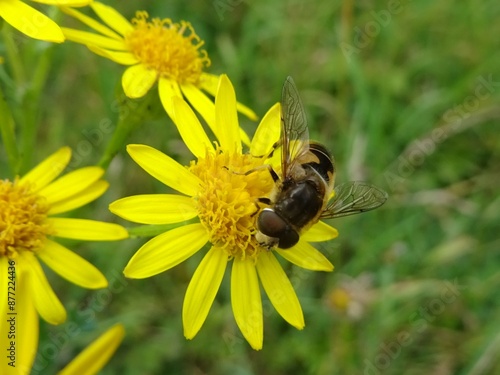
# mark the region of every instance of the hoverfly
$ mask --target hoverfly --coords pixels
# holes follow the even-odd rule
[[[300,233],[322,219],[334,218],[363,212],[374,209],[384,204],[388,196],[386,192],[366,182],[353,181],[342,184],[334,188],[335,168],[333,157],[323,145],[309,140],[309,136],[305,112],[296,87],[292,78],[288,76],[282,89],[281,112],[281,138],[274,148],[281,146],[281,177],[269,166],[275,186],[269,198],[260,198],[261,203],[270,205],[260,211],[257,221],[256,239],[262,247],[286,249],[292,247],[299,241]],[[333,191],[334,197],[330,199]]]

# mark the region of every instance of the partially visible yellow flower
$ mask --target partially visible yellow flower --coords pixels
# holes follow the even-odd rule
[[[128,66],[122,77],[122,84],[125,94],[131,98],[141,98],[157,83],[161,101],[169,116],[174,120],[172,97],[185,97],[213,130],[215,126],[214,104],[203,91],[215,96],[219,77],[204,71],[210,64],[210,60],[205,50],[201,49],[204,43],[195,32],[190,23],[186,22],[175,23],[168,19],[154,18],[148,22],[148,14],[144,11],[137,12],[135,18],[130,22],[114,9],[99,2],[93,2],[90,6],[101,20],[103,24],[73,9],[61,8],[64,12],[76,18],[99,33],[99,34],[66,28],[62,28],[67,39],[87,45],[92,51],[117,63]],[[253,120],[257,119],[255,113],[248,108],[238,103],[238,110]]]
[[[66,320],[66,311],[50,285],[40,264],[40,260],[55,272],[69,281],[84,288],[95,289],[107,287],[107,279],[95,266],[52,239],[57,237],[81,240],[100,241],[120,240],[128,237],[127,231],[117,224],[74,218],[53,217],[54,215],[78,208],[98,198],[108,189],[108,183],[101,179],[105,171],[98,167],[85,167],[71,172],[57,179],[70,160],[71,150],[65,146],[46,159],[21,178],[17,177],[12,181],[5,179],[0,181],[0,298],[1,302],[0,307],[0,347],[7,348],[14,342],[17,364],[16,368],[30,368],[38,341],[38,321],[37,312],[47,323],[60,324]],[[13,368],[3,359],[0,363],[0,373],[5,374]],[[15,339],[10,339],[5,332],[15,332]]]
[[[185,338],[192,339],[202,327],[217,293],[227,266],[231,263],[231,302],[236,322],[243,335],[254,349],[259,350],[263,344],[263,316],[259,280],[278,313],[290,324],[298,329],[304,328],[303,312],[293,287],[276,257],[276,253],[298,266],[312,270],[332,271],[333,265],[307,241],[324,241],[337,237],[337,230],[320,221],[301,236],[297,245],[290,249],[270,251],[261,247],[255,238],[256,224],[259,208],[256,203],[260,197],[268,197],[275,184],[266,165],[268,161],[253,155],[268,155],[280,134],[280,104],[272,107],[261,121],[250,146],[250,153],[243,153],[238,124],[234,89],[226,75],[222,74],[215,102],[216,134],[219,142],[211,142],[191,108],[181,99],[174,100],[173,109],[178,129],[185,143],[196,158],[187,168],[159,151],[144,145],[128,145],[127,152],[148,173],[181,194],[136,195],[115,201],[109,206],[112,212],[130,221],[145,224],[165,224],[180,223],[197,217],[199,222],[183,225],[155,237],[139,248],[123,271],[128,278],[146,278],[170,269],[193,255],[210,242],[211,246],[196,270],[187,289],[182,313]]]
[[[63,33],[58,25],[53,21],[42,13],[19,0],[0,0],[0,17],[12,26],[24,34],[32,38],[52,42],[62,43],[65,39]],[[63,6],[75,7],[88,5],[93,0],[32,0],[39,3]]]
[[[354,321],[358,321],[364,318],[369,310],[371,305],[376,301],[380,300],[381,291],[374,287],[373,275],[369,273],[363,273],[355,278],[345,275],[341,275],[338,277],[334,288],[325,294],[326,303],[334,311],[343,315],[347,318]],[[403,291],[407,290],[399,285],[393,284],[399,290]],[[426,284],[425,289],[429,291]]]
[[[76,357],[63,369],[57,375],[93,375],[98,373],[107,363],[118,347],[124,338],[125,332],[124,328],[122,324],[116,324],[105,332]]]

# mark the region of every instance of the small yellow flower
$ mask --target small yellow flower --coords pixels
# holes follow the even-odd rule
[[[351,320],[357,321],[363,318],[366,314],[368,309],[375,299],[377,301],[377,292],[373,286],[373,275],[369,274],[362,274],[354,279],[345,275],[341,275],[334,289],[330,291],[326,294],[326,302],[333,310],[344,315]]]
[[[215,115],[213,102],[207,97],[203,91],[215,96],[219,77],[204,71],[210,64],[210,60],[205,50],[201,49],[204,43],[195,32],[190,23],[186,22],[175,23],[168,19],[154,18],[148,22],[148,14],[143,11],[137,12],[135,18],[130,22],[114,9],[99,2],[93,2],[90,6],[104,23],[103,24],[73,9],[61,8],[64,12],[76,18],[100,34],[66,28],[62,28],[67,39],[87,45],[92,51],[117,63],[128,66],[122,77],[122,84],[125,94],[131,98],[141,98],[158,82],[159,95],[162,103],[169,116],[173,119],[172,97],[185,97],[213,130],[215,126]],[[253,120],[257,119],[255,113],[248,108],[238,103],[238,110]]]
[[[116,324],[101,335],[76,357],[63,369],[57,375],[93,375],[98,373],[110,359],[124,338],[125,332],[124,328],[122,324]]]
[[[82,206],[98,198],[108,189],[108,183],[101,179],[104,171],[97,167],[87,167],[75,170],[57,179],[70,160],[71,150],[65,146],[49,157],[21,178],[17,177],[12,181],[5,179],[0,181],[0,297],[2,302],[0,306],[0,332],[5,333],[14,327],[15,335],[17,364],[29,366],[35,353],[38,340],[38,314],[50,324],[60,324],[66,320],[66,311],[47,280],[39,260],[68,281],[85,288],[94,289],[107,287],[107,280],[97,268],[81,257],[54,241],[52,237],[99,241],[118,240],[128,237],[127,231],[119,225],[83,219],[55,217],[53,215],[66,212]],[[5,349],[9,342],[7,334],[2,334],[0,342]],[[7,373],[8,362],[2,360],[0,366],[0,373]],[[10,323],[7,318],[15,317]]]
[[[307,241],[323,241],[337,237],[337,230],[320,221],[303,235],[297,245],[290,249],[270,251],[259,246],[255,238],[258,198],[269,196],[274,184],[263,158],[254,156],[269,153],[280,134],[280,107],[278,103],[270,109],[261,122],[252,141],[249,153],[243,153],[237,117],[235,92],[227,76],[222,74],[215,102],[216,128],[215,132],[218,142],[211,142],[190,107],[181,99],[174,100],[173,109],[178,129],[187,146],[197,159],[186,168],[163,153],[145,145],[128,145],[127,152],[147,173],[182,194],[139,195],[121,199],[109,205],[112,212],[130,221],[145,224],[164,224],[179,223],[197,217],[199,222],[181,226],[154,237],[137,251],[123,271],[126,276],[132,278],[146,278],[170,269],[199,251],[208,241],[212,245],[195,272],[187,290],[183,306],[183,323],[185,338],[192,339],[203,325],[220,285],[227,266],[231,263],[231,301],[236,322],[243,335],[254,349],[261,350],[263,342],[263,318],[259,279],[270,300],[280,315],[293,326],[301,330],[305,326],[301,307],[292,285],[276,258],[275,253],[297,265],[310,270],[332,271],[333,265]]]
[[[32,38],[47,41],[60,43],[65,40],[62,30],[56,23],[42,13],[31,7],[19,0],[0,0],[0,17],[19,31]],[[75,7],[88,5],[93,0],[32,0],[39,3],[63,6]]]

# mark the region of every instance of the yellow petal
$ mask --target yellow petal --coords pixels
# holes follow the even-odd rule
[[[216,136],[217,130],[215,124],[215,106],[212,100],[209,99],[199,88],[192,84],[184,84],[180,86],[182,91],[182,92],[191,105],[203,118],[209,126],[212,131]],[[240,128],[239,131],[241,140],[245,145],[250,146],[250,139],[244,130]],[[237,108],[242,105],[237,102]]]
[[[219,84],[220,77],[221,76],[212,74],[206,73],[205,72],[201,74],[200,79],[200,87],[201,87],[206,91],[213,97],[217,96],[216,95]]]
[[[253,349],[258,350],[262,349],[263,339],[263,325],[262,304],[256,270],[252,259],[242,260],[235,258],[233,262],[231,277],[231,300],[233,312],[237,324],[240,330]]]
[[[133,54],[127,51],[112,51],[99,47],[95,45],[88,45],[87,47],[93,52],[100,56],[104,57],[119,64],[128,66],[129,65],[134,65],[140,62]]]
[[[91,375],[96,374],[104,367],[116,350],[124,338],[125,332],[124,328],[122,324],[116,324],[105,332],[97,339],[88,346],[65,367],[57,375]]]
[[[184,142],[191,152],[198,158],[205,157],[207,150],[213,151],[214,148],[211,142],[194,113],[186,102],[178,97],[173,97],[173,104],[175,123]]]
[[[182,93],[186,98],[191,105],[202,117],[209,126],[212,131],[215,135],[215,106],[214,102],[210,99],[196,86],[192,84],[182,84],[180,86]]]
[[[129,33],[134,30],[133,26],[128,20],[112,7],[96,1],[93,1],[90,5],[96,14],[109,26],[115,30],[123,36],[127,35]]]
[[[108,37],[85,31],[78,30],[64,27],[60,27],[63,33],[67,40],[85,45],[91,45],[113,50],[123,51],[127,51],[128,49],[124,41]]]
[[[29,278],[29,274],[23,270],[22,264],[14,260],[10,260],[10,265],[8,259],[2,256],[0,259],[0,299],[5,302],[0,304],[0,333],[0,347],[4,349],[4,356],[0,362],[0,373],[7,375],[18,375],[22,373],[28,373],[31,368],[37,351],[39,331],[39,318],[33,303],[30,286]],[[8,363],[15,364],[15,368]],[[10,353],[13,348],[14,353]],[[13,358],[9,357],[13,354]],[[23,372],[24,368],[27,372]]]
[[[36,254],[47,266],[64,278],[69,281],[84,288],[93,289],[106,288],[108,283],[104,275],[94,266],[86,260],[63,246],[53,241],[47,240],[43,249],[39,250]]]
[[[61,6],[82,7],[88,5],[93,0],[31,0],[40,3],[54,5]]]
[[[178,83],[170,79],[160,77],[158,87],[160,100],[164,108],[171,119],[175,119],[173,109],[173,105],[172,101],[173,97],[177,97],[182,98],[182,94]]]
[[[271,302],[281,316],[290,324],[298,329],[303,329],[305,324],[301,306],[292,285],[284,271],[272,252],[262,252],[259,256],[256,266],[260,280]]]
[[[247,146],[249,147],[251,143],[250,139],[247,133],[241,128],[239,128],[240,138],[242,143]]]
[[[253,137],[250,148],[250,153],[255,156],[268,156],[277,142],[279,141],[281,132],[281,108],[280,103],[277,103],[270,108],[261,121]]]
[[[54,236],[58,237],[92,241],[111,241],[124,239],[128,237],[128,233],[125,228],[117,224],[84,219],[68,218],[47,218],[46,221],[55,231]]]
[[[241,153],[242,148],[241,144],[237,114],[236,109],[236,99],[234,89],[227,75],[221,75],[215,102],[216,134],[222,148],[227,151]]]
[[[61,177],[39,191],[39,194],[44,196],[49,204],[52,204],[58,201],[64,200],[70,197],[81,193],[94,183],[104,174],[104,169],[97,167],[84,167],[71,172]]]
[[[181,165],[171,158],[163,153],[151,147],[144,145],[127,145],[127,151],[134,161],[149,174],[166,185],[186,195],[191,196],[195,195],[199,190],[202,183],[199,178],[192,173],[185,167]]]
[[[63,12],[77,19],[94,30],[107,37],[115,40],[120,41],[124,44],[123,37],[118,34],[111,29],[105,26],[101,23],[90,17],[72,8],[68,7],[59,7]]]
[[[49,184],[51,182],[62,172],[69,162],[71,155],[71,149],[68,147],[63,147],[43,161],[30,171],[22,178],[20,179],[20,183],[28,182],[35,185],[37,187],[33,191],[38,191]]]
[[[42,268],[32,252],[23,252],[19,254],[20,261],[24,262],[29,269],[30,291],[37,311],[44,320],[51,324],[57,325],[63,323],[66,319],[66,311],[47,280]]]
[[[185,221],[197,216],[198,212],[194,204],[193,200],[189,197],[171,194],[149,194],[147,195],[138,195],[120,199],[110,204],[109,208],[111,212],[127,220],[138,223],[145,224],[167,224]]]
[[[12,26],[24,34],[32,38],[52,42],[60,43],[64,41],[64,36],[59,26],[53,21],[42,13],[22,2],[17,0],[0,0],[0,17]]]
[[[306,269],[318,271],[332,271],[334,267],[324,255],[307,242],[301,239],[295,246],[289,249],[285,250],[276,249],[277,252],[284,258],[294,264]]]
[[[84,191],[77,195],[61,201],[55,203],[51,205],[48,214],[53,215],[59,213],[67,212],[85,205],[93,201],[105,193],[109,186],[109,183],[103,180],[98,180]]]
[[[338,232],[336,228],[332,227],[324,222],[319,221],[310,228],[304,233],[300,236],[304,241],[311,242],[321,242],[330,240],[338,237]]]
[[[158,76],[158,73],[142,64],[138,64],[129,67],[126,69],[122,77],[122,83],[123,89],[127,97],[132,98],[140,98],[144,96],[150,89],[156,81]]]
[[[219,81],[220,76],[207,73],[202,73],[200,80],[200,87],[207,92],[212,96],[215,97],[218,89]],[[236,110],[244,115],[253,121],[257,121],[258,117],[251,109],[237,101],[236,106]]]
[[[228,256],[226,252],[222,249],[213,247],[205,256],[197,268],[190,282],[184,299],[182,316],[184,329],[184,336],[188,339],[192,339],[198,332],[205,321],[221,283],[226,268]]]
[[[196,223],[173,229],[155,237],[142,246],[134,255],[127,265],[124,271],[125,276],[129,278],[146,278],[163,272],[179,264],[194,254],[204,246],[208,240],[208,235],[206,230],[200,223]]]
[[[9,266],[13,268],[9,271],[13,272],[12,279],[11,281],[15,283],[16,270],[15,266],[15,262],[16,261],[12,260],[13,264],[11,265],[8,264],[9,260],[8,258],[2,255],[0,258],[0,298],[4,301],[8,301],[8,279],[7,281],[8,274],[8,270]],[[3,313],[2,316],[5,316],[7,305],[5,302],[4,304],[0,304],[0,311]],[[0,326],[3,327],[2,324],[5,324],[1,318],[0,320]],[[3,329],[0,332],[5,332]]]
[[[244,115],[248,118],[253,121],[257,121],[258,119],[258,117],[253,110],[241,103],[237,102],[236,105],[237,112],[238,112]]]

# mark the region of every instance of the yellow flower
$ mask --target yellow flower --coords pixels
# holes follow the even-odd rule
[[[98,373],[109,360],[116,350],[123,339],[125,332],[123,325],[119,324],[116,324],[105,332],[76,357],[62,370],[57,375],[93,375]]]
[[[254,349],[261,350],[263,342],[263,318],[259,279],[270,300],[280,315],[290,324],[300,330],[305,326],[301,307],[291,283],[276,258],[275,253],[297,265],[310,270],[332,271],[333,265],[307,241],[324,241],[338,236],[337,230],[320,221],[302,236],[298,244],[291,249],[270,251],[259,246],[255,238],[258,198],[269,196],[274,183],[262,157],[253,156],[267,154],[280,135],[280,104],[272,107],[262,120],[251,143],[250,153],[243,153],[238,128],[235,92],[227,76],[222,74],[215,102],[216,126],[215,134],[218,140],[214,145],[209,139],[192,110],[182,99],[174,100],[173,108],[178,129],[187,146],[197,159],[186,168],[159,151],[145,145],[128,145],[127,152],[149,174],[180,193],[130,196],[114,202],[109,206],[112,212],[130,221],[146,224],[165,224],[178,223],[198,217],[200,222],[183,225],[154,237],[139,249],[126,266],[124,273],[128,278],[146,278],[170,269],[193,255],[210,242],[211,246],[196,270],[188,287],[183,306],[183,323],[186,339],[192,339],[203,325],[220,285],[227,266],[231,262],[231,301],[236,322],[243,335]]]
[[[61,8],[64,12],[76,18],[100,34],[66,28],[62,28],[67,39],[87,45],[92,51],[117,63],[128,66],[122,77],[122,84],[125,94],[131,98],[142,98],[157,81],[160,100],[169,116],[173,119],[172,97],[185,97],[213,130],[215,126],[214,104],[203,91],[215,96],[219,76],[203,72],[210,64],[207,52],[201,48],[204,43],[195,32],[189,22],[174,23],[169,19],[154,18],[148,22],[148,14],[143,11],[137,12],[135,18],[130,22],[114,9],[99,2],[93,2],[90,6],[105,25],[73,9]],[[238,103],[238,110],[253,120],[257,119],[255,113],[248,108]]]
[[[0,0],[0,18],[4,19],[10,25],[31,38],[60,43],[65,39],[61,28],[53,21],[42,13],[31,7],[19,0]],[[84,6],[89,4],[93,0],[32,0],[39,3],[63,6]]]
[[[60,324],[66,320],[66,311],[47,280],[39,260],[68,281],[85,288],[94,289],[107,287],[107,280],[97,268],[84,259],[53,240],[51,236],[71,239],[103,241],[122,239],[128,237],[127,230],[116,224],[73,218],[52,217],[54,215],[66,212],[84,205],[96,199],[103,194],[108,187],[108,183],[100,179],[104,172],[100,167],[87,167],[75,170],[57,179],[70,160],[71,150],[65,146],[49,157],[21,178],[17,177],[12,181],[5,179],[0,181],[0,296],[1,302],[0,307],[0,342],[2,348],[8,348],[13,345],[18,368],[24,366],[30,368],[38,341],[38,314],[50,324]],[[4,373],[13,368],[3,359],[0,365],[0,373]],[[5,332],[12,332],[14,336],[10,340]]]

